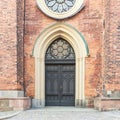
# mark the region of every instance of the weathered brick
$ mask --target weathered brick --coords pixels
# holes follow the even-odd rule
[[[87,42],[89,47],[90,55],[86,60],[85,69],[85,94],[86,98],[90,99],[98,96],[102,96],[103,92],[109,90],[116,91],[120,91],[120,86],[119,88],[120,82],[120,73],[119,75],[120,67],[120,24],[119,20],[120,16],[119,12],[120,4],[120,0],[111,1],[109,0],[85,0],[85,7],[83,10],[72,17],[60,21],[65,22],[69,24],[75,28],[83,34]],[[48,17],[40,11],[36,4],[36,0],[9,0],[11,1],[6,0],[2,0],[0,3],[0,62],[0,90],[9,90],[14,89],[25,90],[27,96],[34,97],[35,85],[35,69],[34,58],[31,56],[33,47],[36,40],[40,33],[47,27],[53,23],[59,21]]]
[[[11,0],[9,1],[5,0],[1,0],[0,3],[0,90],[9,89],[7,90],[13,89],[17,89],[17,57],[17,49],[16,51],[17,43],[17,32],[16,34],[17,29],[16,24],[17,26],[16,19],[17,18],[16,13],[17,8],[16,5],[16,0]]]

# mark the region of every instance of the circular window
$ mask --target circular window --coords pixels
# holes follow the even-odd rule
[[[68,11],[74,6],[75,0],[45,0],[45,2],[48,8],[54,12],[61,13],[63,13]]]
[[[53,18],[58,19],[62,19],[67,18],[72,16],[81,10],[83,3],[84,0],[37,0],[38,7],[47,15]]]

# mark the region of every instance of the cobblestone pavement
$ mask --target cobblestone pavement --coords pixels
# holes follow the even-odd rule
[[[8,119],[6,120],[120,120],[120,111],[116,111],[102,112],[97,111],[97,110],[85,108],[81,108],[67,107],[45,107],[47,108],[38,109],[34,109],[28,110],[23,112],[18,115]]]

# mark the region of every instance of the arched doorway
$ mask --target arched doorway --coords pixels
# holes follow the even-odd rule
[[[45,59],[45,105],[48,106],[74,106],[75,104],[75,55],[74,51],[72,47],[67,41],[62,38],[57,38],[56,40],[51,43],[46,52]]]
[[[35,58],[35,96],[33,100],[32,105],[35,107],[44,107],[45,105],[45,57],[46,51],[51,43],[58,38],[62,38],[66,40],[74,48],[75,56],[75,106],[83,107],[85,104],[84,84],[85,78],[85,56],[86,58],[89,54],[89,51],[88,46],[82,34],[73,27],[67,24],[62,22],[58,22],[58,23],[53,24],[42,31],[40,35],[38,37],[35,43],[33,50],[33,55]]]

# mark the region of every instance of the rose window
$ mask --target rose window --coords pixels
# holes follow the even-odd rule
[[[37,4],[41,11],[46,14],[46,15],[55,19],[64,19],[72,16],[79,12],[83,7],[84,6],[83,2],[84,4],[84,0],[36,0],[37,2]]]
[[[45,0],[45,2],[49,9],[50,9],[54,12],[61,13],[65,12],[72,8],[75,2],[75,0]]]

